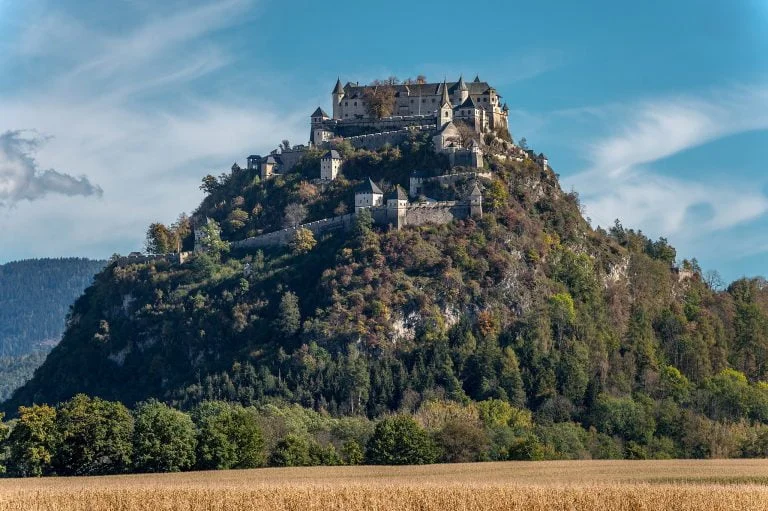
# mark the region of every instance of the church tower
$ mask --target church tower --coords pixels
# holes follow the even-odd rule
[[[444,126],[453,120],[453,109],[448,92],[448,88],[445,79],[441,87],[442,87],[442,96],[440,106],[438,113],[439,117],[438,126]]]

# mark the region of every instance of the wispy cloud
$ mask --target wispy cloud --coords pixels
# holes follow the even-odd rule
[[[7,205],[12,205],[22,200],[37,200],[49,194],[60,194],[68,196],[102,196],[102,189],[98,186],[93,184],[84,176],[76,177],[51,169],[41,170],[33,157],[45,139],[34,132],[24,132],[16,130],[0,134],[0,206]]]
[[[253,96],[242,96],[231,90],[212,98],[198,92],[195,81],[205,76],[209,85],[219,80],[215,72],[228,70],[237,58],[213,33],[236,26],[251,18],[252,0],[204,0],[193,7],[169,8],[166,3],[130,2],[130,8],[140,7],[141,16],[123,19],[119,30],[107,30],[85,17],[69,18],[50,3],[50,18],[31,19],[21,45],[17,45],[17,58],[39,57],[55,68],[69,68],[51,80],[26,80],[24,87],[0,96],[0,132],[16,133],[27,126],[52,137],[43,144],[28,137],[21,150],[41,168],[72,169],[90,179],[37,171],[36,187],[27,186],[27,195],[40,197],[42,190],[51,190],[44,200],[18,202],[16,209],[0,213],[0,259],[67,253],[102,257],[139,248],[146,225],[153,221],[172,221],[179,212],[192,210],[201,200],[197,184],[203,174],[220,172],[252,152],[266,151],[284,137],[299,142],[307,135],[303,122],[310,105],[300,105],[295,112],[282,110]],[[63,195],[65,189],[85,193],[90,185],[95,195],[103,188],[103,201],[82,200]],[[60,25],[60,30],[39,31],[40,26]],[[259,56],[255,51],[247,55],[253,64]],[[0,195],[4,190],[0,173]]]
[[[589,169],[565,179],[566,184],[580,190],[588,213],[596,224],[607,225],[617,217],[631,225],[662,234],[672,235],[680,233],[690,227],[689,222],[695,219],[695,231],[704,234],[752,220],[768,212],[768,199],[754,186],[739,180],[727,180],[731,169],[723,169],[719,177],[704,177],[682,178],[666,176],[653,169],[653,163],[686,150],[729,136],[753,130],[768,129],[768,85],[750,87],[740,86],[703,95],[665,98],[629,106],[609,106],[602,109],[588,109],[584,111],[591,116],[598,116],[618,133],[587,145],[588,156],[592,163]]]

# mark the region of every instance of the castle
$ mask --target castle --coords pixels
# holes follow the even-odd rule
[[[455,220],[483,216],[483,195],[479,179],[491,179],[491,172],[484,170],[485,158],[483,147],[478,141],[483,134],[508,128],[509,109],[495,88],[477,78],[468,83],[461,76],[456,82],[428,83],[424,80],[404,83],[380,83],[364,86],[349,82],[344,86],[339,78],[331,92],[332,116],[318,106],[310,116],[309,144],[290,147],[286,142],[266,156],[252,155],[247,158],[247,170],[258,172],[262,180],[290,172],[310,149],[323,150],[315,183],[321,186],[336,179],[343,170],[344,161],[335,144],[343,139],[356,149],[376,150],[388,145],[400,145],[414,132],[424,133],[431,139],[435,152],[446,155],[451,168],[462,167],[455,172],[437,176],[428,175],[413,169],[407,193],[399,184],[387,194],[369,178],[356,187],[354,213],[327,218],[233,242],[233,248],[250,248],[289,244],[298,229],[307,228],[316,235],[353,226],[355,216],[365,210],[369,211],[375,224],[386,225],[399,229],[407,225],[441,224]],[[436,200],[425,197],[431,187],[447,187],[455,192],[457,183],[461,184],[466,195],[455,200]],[[513,158],[532,158],[546,167],[548,162],[544,155],[537,155],[512,146],[516,151]]]

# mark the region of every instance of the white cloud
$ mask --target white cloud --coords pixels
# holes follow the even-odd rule
[[[33,129],[47,138],[46,144],[39,146],[35,157],[42,168],[71,169],[86,176],[104,190],[102,200],[51,195],[30,205],[25,202],[0,212],[0,260],[45,255],[81,255],[103,257],[140,248],[146,226],[153,221],[171,222],[178,213],[196,208],[201,196],[198,186],[203,174],[221,172],[248,154],[265,151],[285,137],[298,142],[307,136],[304,119],[310,105],[301,105],[301,116],[249,98],[230,94],[211,99],[196,94],[190,85],[198,78],[226,68],[234,59],[224,46],[211,43],[208,35],[243,21],[245,9],[254,4],[249,0],[208,1],[192,9],[176,10],[146,5],[145,19],[117,35],[105,33],[82,20],[61,27],[60,31],[28,38],[18,51],[42,54],[60,64],[72,61],[81,63],[54,80],[32,84],[12,96],[0,94],[0,132]],[[27,32],[36,32],[38,27],[31,23]]]
[[[651,163],[681,152],[725,137],[749,131],[768,129],[768,86],[736,87],[697,97],[684,96],[653,101],[627,107],[613,105],[605,108],[612,116],[606,116],[589,109],[591,116],[597,115],[611,124],[611,119],[618,119],[617,133],[587,146],[592,165],[589,169],[564,179],[565,184],[579,190],[593,223],[606,226],[619,217],[626,225],[633,226],[661,235],[679,235],[678,239],[692,236],[692,232],[704,235],[752,220],[768,212],[768,199],[752,184],[737,180],[726,180],[724,176],[735,175],[724,168],[720,177],[677,178],[663,175],[653,170]],[[692,226],[691,215],[702,208],[708,212],[705,218],[698,218]]]
[[[45,141],[39,134],[32,132],[10,131],[0,134],[0,206],[9,204],[13,205],[22,200],[34,201],[50,194],[60,194],[68,196],[102,196],[102,191],[100,187],[91,183],[86,176],[75,177],[52,169],[40,169],[34,157],[39,148]]]

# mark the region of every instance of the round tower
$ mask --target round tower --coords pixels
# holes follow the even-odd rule
[[[341,106],[341,102],[344,96],[344,90],[340,81],[340,78],[337,78],[336,84],[332,92],[332,115],[334,119],[339,119],[342,117]]]

